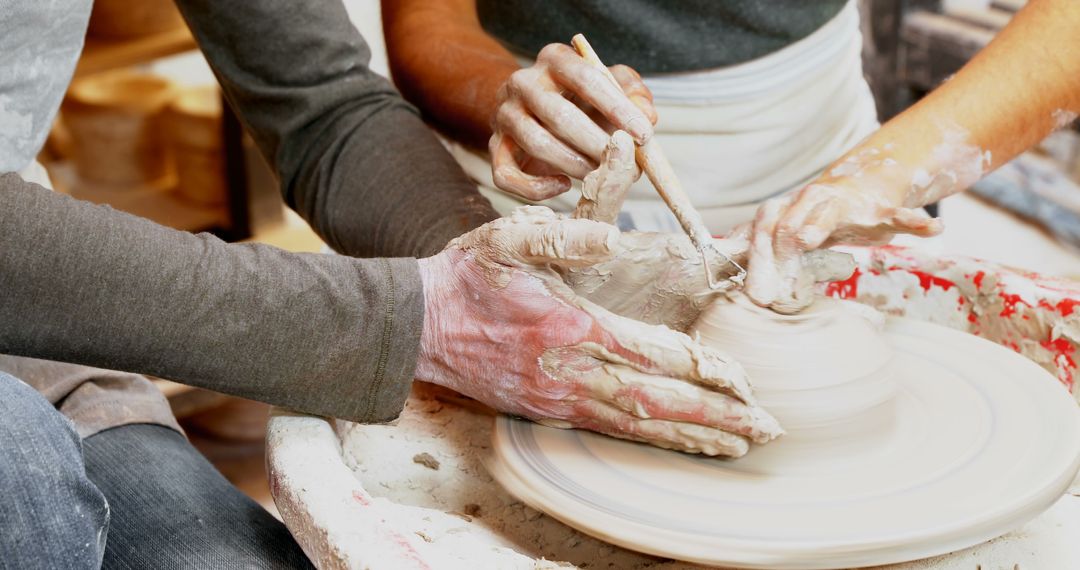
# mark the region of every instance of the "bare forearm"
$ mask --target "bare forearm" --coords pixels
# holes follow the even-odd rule
[[[396,85],[408,100],[421,108],[427,118],[445,132],[453,133],[462,142],[484,149],[492,133],[490,122],[495,113],[499,88],[519,66],[512,54],[484,32],[477,18],[474,0],[385,0],[382,4],[383,22],[390,64]]]
[[[943,225],[919,207],[963,190],[1073,118],[1080,109],[1080,6],[1073,0],[1032,0],[991,44],[943,86],[893,120],[832,165],[819,178],[795,194],[769,200],[758,210],[751,233],[750,265],[746,291],[758,304],[791,313],[805,307],[811,297],[795,295],[803,252],[838,243],[887,243],[897,232],[929,237],[942,231]]]
[[[1054,129],[1066,125],[1080,110],[1080,5],[1073,0],[1032,0],[984,50],[951,79],[927,97],[889,123],[835,164],[819,182],[828,182],[849,176],[853,171],[863,167],[870,180],[878,179],[895,203],[918,207],[962,190],[1033,145]]]

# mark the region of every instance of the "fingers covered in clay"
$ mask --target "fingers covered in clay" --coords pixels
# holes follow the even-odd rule
[[[608,363],[586,380],[593,397],[642,419],[659,419],[707,426],[742,436],[758,443],[764,443],[776,437],[781,431],[776,421],[759,408],[747,404],[739,399],[724,393],[711,390],[677,379],[645,374],[631,367]]]
[[[499,91],[499,105],[493,120],[494,135],[489,145],[495,182],[500,188],[532,200],[550,197],[569,188],[557,174],[583,179],[600,162],[609,142],[609,133],[619,130],[629,134],[632,141],[642,144],[652,136],[656,115],[651,93],[635,71],[625,66],[614,66],[611,70],[619,84],[615,84],[600,70],[587,63],[567,44],[551,44],[541,50],[534,66],[514,72]]]
[[[495,267],[522,267],[543,266],[554,263],[564,267],[590,266],[609,258],[618,240],[619,231],[611,225],[586,219],[572,219],[557,215],[548,208],[539,206],[525,206],[517,209],[508,216],[489,223],[453,241],[451,245],[473,253]]]
[[[575,178],[583,178],[595,168],[595,164],[588,158],[557,138],[535,119],[520,103],[513,102],[499,106],[496,123],[505,128],[505,132],[529,155]]]
[[[635,148],[633,141],[625,131],[616,131],[609,139],[598,168],[585,176],[582,188],[582,194],[572,217],[598,221],[611,224],[616,222],[627,192],[640,175],[634,156]]]
[[[649,444],[661,448],[712,456],[741,457],[749,451],[750,443],[746,438],[726,431],[697,424],[655,419],[643,419],[615,407],[599,402],[590,401],[579,404],[581,417],[589,418],[576,427],[587,429],[615,437]],[[556,423],[553,427],[565,427]]]
[[[784,432],[776,420],[757,405],[745,370],[739,363],[721,351],[698,343],[685,334],[660,325],[649,325],[616,315],[583,299],[578,304],[596,320],[604,333],[602,342],[575,346],[572,359],[564,350],[554,351],[544,357],[546,369],[568,366],[583,359],[605,364],[584,377],[595,395],[611,393],[620,397],[604,399],[633,413],[643,413],[650,417],[702,424],[744,435],[757,442],[769,441]]]
[[[921,207],[915,208],[898,207],[893,209],[889,216],[889,225],[898,233],[905,233],[922,237],[932,237],[938,235],[945,229],[941,220],[931,217],[927,211]]]
[[[557,85],[573,93],[575,97],[583,100],[599,112],[617,128],[630,133],[638,144],[642,144],[651,138],[653,134],[652,122],[623,91],[622,87],[611,82],[604,73],[587,62],[570,45],[555,43],[544,47],[537,56],[537,64],[545,67],[547,72]]]
[[[538,65],[515,73],[508,80],[499,109],[496,113],[496,130],[511,126],[501,122],[512,118],[499,115],[502,109],[516,104],[523,108],[545,126],[550,128],[569,144],[593,160],[599,160],[608,139],[608,133],[590,117],[588,113],[565,95],[563,87],[556,83],[546,67]]]
[[[420,261],[426,308],[416,378],[452,388],[500,410],[556,425],[581,427],[666,447],[701,453],[737,455],[745,452],[749,441],[764,442],[782,433],[775,420],[755,404],[744,369],[721,353],[693,341],[690,337],[662,326],[649,325],[614,314],[575,294],[552,267],[605,262],[618,242],[618,232],[611,226],[593,220],[564,218],[542,207],[523,207],[510,216],[488,224],[452,242],[442,254]],[[615,415],[596,414],[596,410],[613,411]]]
[[[638,72],[629,66],[620,64],[611,66],[609,69],[626,95],[647,117],[654,126],[658,120],[658,115],[654,105],[653,95],[646,85]]]
[[[785,313],[798,312],[812,302],[812,288],[815,281],[843,278],[846,265],[840,258],[809,256],[809,252],[837,244],[872,245],[888,243],[898,232],[927,237],[938,235],[944,226],[920,208],[910,208],[893,204],[885,194],[849,186],[845,183],[811,184],[793,196],[769,200],[758,209],[750,234],[750,254],[746,292],[757,304]]]
[[[683,233],[622,232],[609,258],[593,265],[570,269],[564,272],[565,281],[574,291],[616,314],[651,324],[661,324],[678,331],[686,331],[707,304],[722,293],[709,288],[701,255]],[[709,261],[717,279],[723,279],[738,270],[720,258]]]
[[[492,173],[495,184],[504,190],[518,195],[528,200],[538,201],[556,196],[570,189],[571,183],[567,176],[560,174],[527,173],[522,163],[524,153],[513,138],[497,132],[490,138],[489,146],[492,162]]]
[[[666,233],[627,232],[620,235],[609,259],[594,264],[572,268],[563,267],[565,280],[574,291],[621,315],[653,324],[662,324],[677,330],[687,330],[705,305],[719,293],[709,287],[700,253],[684,233]],[[635,147],[629,135],[617,130],[611,137],[598,168],[586,177],[574,218],[615,223],[627,192],[640,173],[634,158]],[[738,271],[737,267],[727,261],[741,254],[737,246],[720,241],[717,251],[709,250],[710,259],[709,268],[714,271],[714,280],[723,281]]]
[[[773,242],[776,226],[787,203],[786,199],[771,199],[762,204],[757,211],[750,233],[749,266],[745,284],[745,291],[749,297],[762,306],[770,306],[780,297],[782,273],[777,263]]]

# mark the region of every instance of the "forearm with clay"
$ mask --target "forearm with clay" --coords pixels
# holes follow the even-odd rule
[[[772,200],[759,208],[751,235],[752,244],[747,292],[757,303],[785,312],[798,311],[810,301],[791,294],[803,252],[837,243],[872,244],[888,242],[896,232],[927,236],[938,234],[943,227],[920,207],[961,191],[1042,139],[1052,130],[1069,124],[1080,111],[1080,42],[1075,30],[1080,29],[1080,10],[1072,0],[1037,0],[1030,2],[984,50],[950,80],[827,168],[823,175],[795,195]]]

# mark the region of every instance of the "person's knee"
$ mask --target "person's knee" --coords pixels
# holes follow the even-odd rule
[[[72,423],[55,409],[40,393],[18,379],[0,371],[0,428],[6,436],[36,443],[48,443],[50,447],[72,449],[78,453],[80,439]],[[0,454],[23,451],[20,449],[2,448]]]
[[[109,518],[107,501],[101,491],[86,477],[79,438],[72,424],[36,391],[10,375],[0,373],[0,481],[4,481],[6,499],[0,502],[0,519],[4,524],[4,540],[0,542],[0,556],[4,561],[1,566],[17,561],[19,568],[55,567],[92,568],[100,564]]]
[[[98,433],[85,439],[85,455],[88,474],[107,496],[114,509],[114,519],[105,558],[105,567],[188,567],[294,569],[312,566],[285,526],[226,480],[182,435],[168,428],[156,425],[126,425]]]

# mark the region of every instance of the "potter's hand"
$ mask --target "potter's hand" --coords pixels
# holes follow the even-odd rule
[[[547,199],[570,189],[569,176],[582,179],[597,166],[607,142],[609,130],[619,129],[629,132],[640,144],[652,137],[656,116],[651,93],[633,69],[620,65],[609,68],[623,89],[612,84],[602,71],[591,66],[568,45],[550,44],[541,50],[534,66],[514,72],[500,90],[498,107],[493,122],[494,133],[489,142],[494,180],[498,187],[530,200]]]
[[[571,268],[565,271],[565,280],[575,291],[619,315],[684,331],[688,330],[704,308],[723,293],[709,287],[701,254],[684,233],[623,232],[615,245],[610,258],[588,266]],[[617,130],[612,136],[599,167],[585,178],[581,198],[573,217],[614,224],[629,187],[636,177],[633,142],[626,133]],[[737,273],[738,269],[730,260],[745,267],[748,245],[745,231],[726,239],[715,240],[716,251],[706,250],[714,280],[721,282]],[[803,270],[799,275],[812,286],[813,282],[846,278],[854,267],[849,255],[823,251],[808,253],[801,266],[814,271]]]
[[[758,209],[752,226],[749,230],[750,256],[745,291],[754,302],[782,313],[794,313],[806,307],[812,300],[812,281],[806,277],[814,272],[806,267],[804,253],[834,244],[867,245],[888,243],[896,233],[906,233],[927,237],[939,234],[943,226],[920,208],[907,207],[899,196],[884,185],[878,185],[857,177],[845,176],[838,177],[826,176],[793,195],[769,200]]]
[[[593,221],[560,218],[544,207],[525,207],[454,240],[441,254],[420,261],[426,308],[417,378],[451,388],[501,410],[560,427],[577,427],[673,449],[712,455],[742,456],[751,441],[766,442],[782,432],[774,419],[755,405],[743,369],[737,363],[675,331],[622,318],[574,294],[549,264],[580,268],[609,258],[619,236],[615,227]]]
[[[686,331],[708,303],[721,293],[708,287],[701,255],[684,233],[631,232],[621,233],[609,258],[587,266],[567,268],[564,272],[565,281],[579,294],[620,315],[653,324],[662,324],[679,331]],[[614,224],[617,218],[626,194],[638,175],[634,157],[634,141],[624,131],[616,131],[610,138],[598,168],[585,177],[581,198],[572,217]],[[710,252],[709,265],[719,282],[737,273],[737,268],[715,252]],[[716,243],[718,249],[733,257],[739,257],[745,248],[719,239]]]

